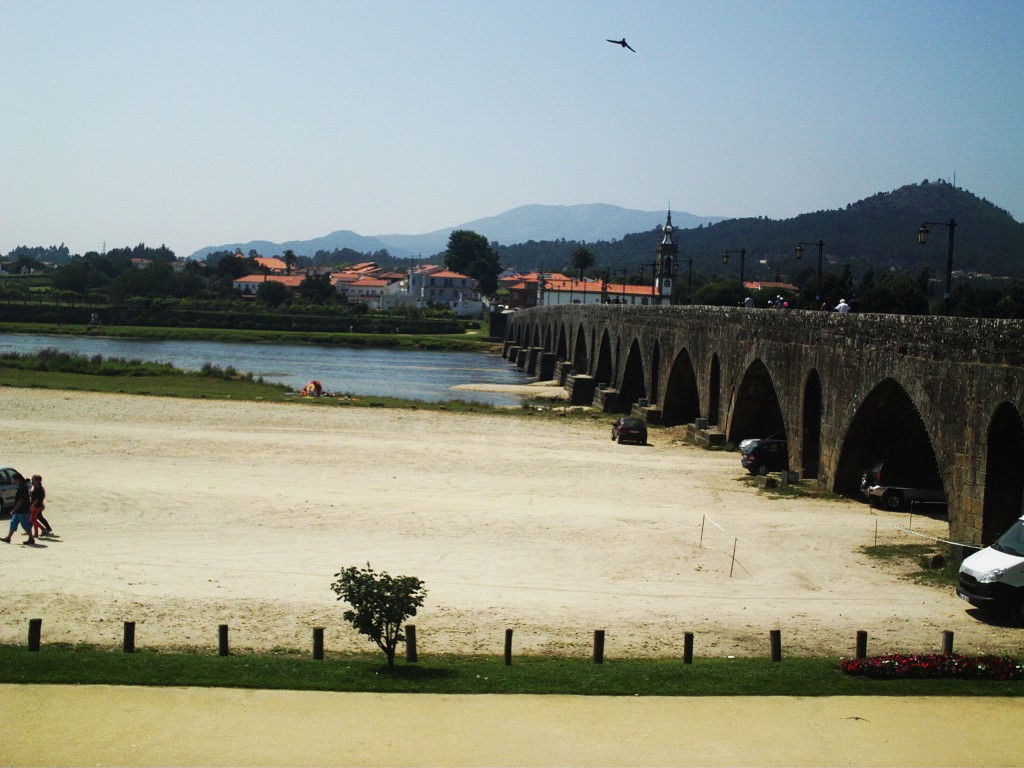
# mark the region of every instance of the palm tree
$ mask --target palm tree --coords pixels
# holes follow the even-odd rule
[[[297,262],[297,258],[293,250],[289,249],[284,252],[283,259],[286,265],[287,274],[290,275],[293,268]]]
[[[574,250],[572,254],[572,265],[578,272],[581,281],[585,271],[593,266],[595,258],[592,252],[586,246],[581,245]]]

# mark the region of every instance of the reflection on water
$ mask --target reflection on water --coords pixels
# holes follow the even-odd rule
[[[170,363],[184,370],[200,370],[206,362],[222,368],[230,367],[297,390],[311,379],[318,379],[327,391],[365,396],[384,396],[437,402],[458,399],[495,405],[517,405],[522,399],[509,394],[450,390],[455,385],[471,383],[490,384],[522,384],[530,381],[526,375],[499,357],[477,353],[427,352],[413,350],[329,348],[314,346],[187,341],[158,341],[39,335],[0,334],[0,352],[29,354],[47,348],[54,348],[67,353]]]

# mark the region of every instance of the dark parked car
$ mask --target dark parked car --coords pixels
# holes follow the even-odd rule
[[[742,454],[746,454],[753,445],[760,441],[765,439],[774,440],[786,440],[786,435],[785,431],[779,431],[769,435],[765,438],[748,438],[741,440],[738,447]]]
[[[742,455],[741,462],[742,466],[752,474],[764,474],[770,471],[783,471],[788,470],[788,452],[787,441],[783,439],[763,439],[756,442]]]
[[[946,504],[946,499],[941,479],[934,465],[903,461],[890,461],[886,460],[873,465],[864,471],[861,482],[861,492],[871,506],[880,506],[886,509],[896,510],[911,502],[923,503]]]
[[[617,441],[618,443],[633,442],[643,445],[647,443],[648,435],[646,423],[643,420],[629,417],[624,417],[619,419],[613,424],[611,432],[611,439]]]

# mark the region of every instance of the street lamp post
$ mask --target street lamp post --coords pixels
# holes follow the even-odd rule
[[[692,306],[692,282],[693,271],[692,267],[693,263],[692,253],[688,259],[688,277],[687,304]]]
[[[947,261],[946,276],[946,285],[944,299],[944,314],[949,315],[951,310],[951,282],[953,259],[954,237],[956,223],[955,219],[951,218],[948,223],[938,222],[924,222],[918,232],[918,238],[919,244],[924,245],[927,243],[930,232],[927,228],[929,225],[934,226],[940,226],[948,229]]]
[[[726,249],[722,256],[723,264],[727,264],[729,255],[738,253],[740,256],[740,280],[741,292],[745,290],[745,248],[737,250],[732,250]]]
[[[822,261],[824,244],[823,240],[819,240],[816,244],[818,248],[816,286],[815,309],[819,308],[822,300],[821,291]],[[812,242],[799,242],[796,248],[796,257],[798,260],[802,259],[805,245],[816,245]]]

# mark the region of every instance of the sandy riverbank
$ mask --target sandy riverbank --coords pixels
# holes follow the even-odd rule
[[[135,620],[139,646],[216,647],[217,624],[229,623],[234,649],[308,648],[312,626],[325,626],[328,650],[372,650],[372,646],[341,624],[342,608],[328,587],[340,567],[370,562],[376,569],[423,578],[429,593],[417,623],[421,653],[444,651],[501,653],[505,627],[515,628],[515,652],[588,654],[594,628],[605,629],[607,655],[661,656],[681,653],[681,632],[693,631],[698,656],[767,655],[769,629],[781,629],[786,654],[850,655],[857,629],[869,631],[869,652],[939,650],[943,630],[954,630],[957,650],[1018,653],[1021,631],[980,622],[952,592],[914,585],[875,565],[858,550],[875,539],[899,540],[908,515],[878,512],[856,502],[772,498],[748,486],[735,453],[710,453],[676,443],[656,429],[649,447],[620,446],[609,440],[610,417],[595,423],[294,404],[274,405],[4,389],[0,390],[0,426],[6,439],[1,464],[45,476],[49,516],[60,537],[37,547],[0,546],[5,588],[0,596],[0,642],[24,642],[29,617],[43,617],[43,640],[119,644],[123,620]],[[945,537],[944,520],[915,517],[914,530]]]

